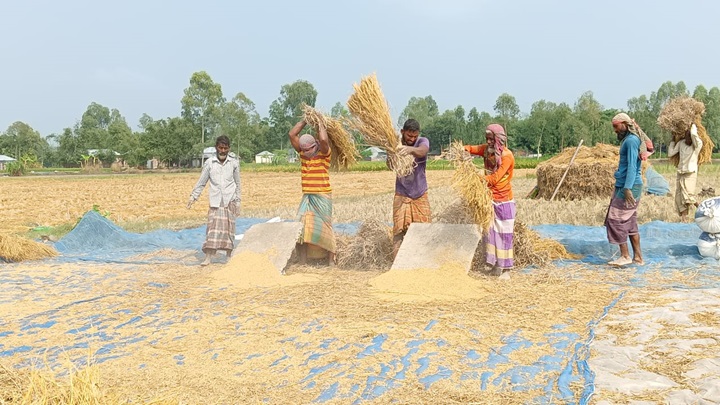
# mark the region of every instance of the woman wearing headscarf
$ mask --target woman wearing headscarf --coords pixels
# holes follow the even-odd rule
[[[478,145],[466,145],[464,149],[471,154],[481,156],[484,160],[485,178],[492,193],[494,217],[489,231],[485,238],[486,248],[486,263],[491,267],[494,275],[501,275],[503,271],[511,269],[514,264],[513,245],[514,225],[516,210],[511,183],[515,162],[513,153],[507,147],[507,135],[503,127],[498,124],[491,124],[485,130],[486,144]]]
[[[298,152],[301,162],[301,182],[303,195],[297,215],[297,221],[303,223],[303,229],[298,242],[298,250],[301,263],[307,260],[308,245],[314,245],[328,252],[328,263],[332,267],[335,263],[336,241],[332,226],[332,191],[329,179],[329,170],[331,158],[331,153],[328,136],[324,124],[320,121],[317,139],[310,134],[299,135],[306,125],[305,121],[301,120],[289,131],[289,139],[294,149]]]

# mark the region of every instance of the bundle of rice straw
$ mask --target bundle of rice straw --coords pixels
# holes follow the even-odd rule
[[[580,257],[569,253],[561,243],[552,239],[541,238],[539,234],[528,228],[523,222],[515,219],[513,244],[515,267],[520,269],[529,266],[535,266],[542,267],[554,260],[563,259],[576,259]],[[469,223],[473,221],[470,208],[463,202],[457,202],[450,205],[437,216],[438,222],[451,223]],[[485,269],[486,245],[482,240],[476,249],[471,266],[472,270],[481,272]]]
[[[703,143],[698,160],[698,164],[710,163],[712,159],[712,151],[715,146],[702,123],[702,116],[705,111],[705,104],[688,96],[679,96],[668,101],[664,106],[657,120],[658,125],[663,129],[669,131],[672,135],[672,141],[677,142],[682,141],[693,123],[698,127],[698,134]],[[670,162],[677,167],[679,163],[679,155],[670,157]]]
[[[367,145],[378,147],[386,151],[388,164],[399,177],[403,177],[412,174],[415,164],[414,157],[407,155],[401,156],[396,153],[401,144],[399,135],[395,131],[389,109],[375,74],[362,78],[359,84],[353,85],[355,91],[348,100],[348,109],[354,118],[353,125],[363,136]]]
[[[37,260],[45,258],[57,256],[59,254],[52,247],[32,240],[17,236],[0,234],[0,261],[13,262],[19,262],[27,260]]]
[[[323,114],[311,106],[303,105],[304,121],[312,126],[317,133],[319,130],[319,122],[324,123],[329,140],[331,152],[331,160],[330,167],[335,170],[347,170],[356,163],[360,156],[352,137],[339,120],[330,117]]]
[[[462,142],[456,140],[447,150],[444,154],[446,158],[452,162],[455,168],[452,180],[452,186],[460,195],[463,199],[465,204],[471,211],[473,220],[484,231],[488,230],[493,217],[492,196],[484,175],[475,165],[472,157],[464,148]]]
[[[539,266],[543,266],[554,260],[561,259],[577,259],[577,256],[569,253],[561,243],[555,240],[547,238],[541,238],[539,234],[526,226],[524,223],[516,219],[514,226],[514,239],[513,248],[514,252],[515,266],[519,268],[523,268],[532,265]]]
[[[377,220],[371,220],[362,223],[356,235],[349,239],[338,238],[337,261],[338,267],[345,269],[356,269],[368,270],[389,269],[393,261],[393,247],[392,228],[381,221]]]

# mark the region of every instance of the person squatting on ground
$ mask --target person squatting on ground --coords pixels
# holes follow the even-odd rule
[[[637,220],[637,211],[642,193],[643,185],[641,171],[641,163],[646,154],[652,153],[641,139],[644,134],[633,120],[627,114],[621,113],[612,118],[612,125],[618,139],[621,143],[618,168],[614,175],[616,181],[612,198],[606,214],[605,224],[609,243],[619,245],[620,257],[607,263],[614,266],[623,266],[633,263],[642,265],[644,263],[641,251],[639,230]],[[631,260],[627,241],[629,237],[633,251],[633,257]]]
[[[300,262],[306,263],[308,255],[308,245],[317,246],[328,252],[328,264],[333,267],[335,263],[336,243],[335,236],[332,225],[332,191],[329,178],[329,170],[331,159],[331,153],[329,141],[325,126],[320,121],[317,140],[310,134],[299,135],[306,125],[305,121],[301,120],[289,131],[289,139],[294,149],[298,152],[301,162],[301,182],[303,194],[297,216],[297,221],[303,223],[303,229],[297,245]]]
[[[695,197],[695,192],[697,180],[698,164],[699,154],[702,147],[703,143],[698,134],[698,130],[696,125],[692,124],[690,129],[686,133],[685,138],[679,142],[671,141],[668,150],[668,158],[679,154],[679,163],[677,169],[675,201],[676,208],[681,218],[682,222],[688,222],[688,214],[691,206],[697,207],[698,203]]]
[[[420,130],[420,123],[414,119],[407,119],[401,130],[401,145],[398,151],[398,155],[412,155],[416,163],[412,174],[402,177],[396,177],[395,188],[395,193],[393,201],[393,256],[396,256],[406,233],[411,223],[431,223],[431,211],[427,192],[428,188],[426,176],[426,165],[430,144],[427,138],[419,136]]]
[[[201,174],[191,193],[187,206],[189,210],[201,194],[207,182],[210,181],[209,198],[209,207],[206,234],[206,239],[202,247],[205,257],[201,265],[205,266],[211,263],[213,257],[218,250],[225,251],[229,258],[234,248],[234,242],[236,226],[236,217],[239,213],[241,199],[240,194],[240,184],[239,161],[234,155],[230,154],[230,141],[227,136],[221,135],[215,140],[216,155],[206,161],[203,166]]]
[[[507,147],[507,135],[503,127],[498,124],[491,124],[485,130],[486,144],[480,145],[467,145],[463,148],[471,154],[482,156],[484,160],[485,178],[492,193],[492,200],[494,215],[490,230],[484,237],[486,246],[486,264],[492,268],[492,274],[499,276],[506,270],[510,270],[514,264],[513,242],[516,207],[513,197],[511,182],[513,175],[515,159],[513,154]]]

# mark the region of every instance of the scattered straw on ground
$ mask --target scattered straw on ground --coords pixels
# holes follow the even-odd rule
[[[325,115],[311,106],[303,105],[304,121],[312,126],[318,133],[320,121],[324,124],[329,140],[331,151],[331,159],[330,168],[337,170],[346,170],[356,163],[359,157],[358,151],[352,137],[340,121],[331,117]]]
[[[563,259],[577,259],[580,257],[568,253],[565,247],[559,242],[555,240],[547,238],[541,238],[539,234],[526,226],[523,222],[516,219],[514,227],[515,232],[514,237],[513,249],[515,257],[515,265],[519,268],[523,268],[531,265],[538,266],[545,266],[554,260]]]
[[[38,260],[59,255],[51,246],[25,238],[17,236],[0,234],[0,261],[15,262],[19,262],[27,260]]]
[[[96,365],[91,365],[81,369],[77,369],[70,364],[65,377],[59,377],[49,370],[40,369],[26,370],[19,370],[0,364],[0,404],[29,404],[96,405],[118,405],[128,403],[113,392],[113,388],[102,381],[100,366]],[[149,405],[174,405],[180,403],[174,399],[147,399],[142,402]]]
[[[53,318],[57,323],[39,335],[5,336],[2,343],[10,348],[27,345],[34,349],[64,347],[71,358],[88,351],[72,347],[87,341],[93,351],[118,342],[105,356],[121,355],[101,363],[102,379],[101,388],[110,387],[119,397],[145,404],[145,399],[172,396],[183,403],[288,403],[310,403],[335,382],[339,382],[337,402],[346,403],[368,395],[364,385],[381,386],[386,382],[371,383],[373,377],[398,375],[404,367],[401,357],[411,362],[405,379],[375,401],[382,404],[393,398],[405,398],[405,402],[436,403],[438,398],[449,396],[460,402],[475,402],[490,398],[511,398],[519,403],[527,403],[543,393],[536,391],[513,392],[508,386],[481,391],[476,378],[472,389],[462,384],[466,372],[491,373],[493,377],[507,380],[495,368],[468,364],[467,351],[476,350],[482,362],[505,343],[504,338],[518,333],[532,342],[544,342],[511,358],[501,369],[532,364],[557,353],[546,334],[559,324],[566,325],[565,332],[586,336],[585,326],[617,295],[606,285],[586,281],[578,272],[594,277],[594,272],[571,268],[518,275],[508,284],[493,278],[475,278],[460,272],[452,276],[460,283],[472,285],[478,293],[473,296],[450,283],[442,283],[446,276],[437,272],[424,283],[438,299],[408,301],[402,297],[380,294],[370,285],[377,272],[318,269],[318,282],[265,289],[219,289],[210,280],[212,268],[145,265],[134,265],[129,272],[120,266],[86,264],[81,275],[84,296],[105,298],[80,302]],[[31,282],[22,293],[36,299],[52,301],[67,285],[55,282],[52,288]],[[414,388],[422,378],[435,374],[439,365],[454,371],[446,383],[433,384],[429,390]],[[559,376],[538,374],[527,384],[544,387]],[[17,330],[28,318],[10,315],[3,330]],[[26,352],[8,355],[5,359],[10,366],[22,363],[30,355]],[[379,351],[368,350],[378,336],[387,337]],[[65,331],[92,323],[89,329],[70,336]],[[414,369],[429,358],[431,367],[417,375]],[[406,277],[405,286],[419,275],[409,271],[396,275]],[[415,353],[408,354],[408,343],[424,341]],[[106,295],[109,290],[115,291],[122,284],[128,293]],[[26,273],[28,265],[20,264],[11,270]],[[103,285],[93,281],[114,273]],[[349,389],[356,382],[362,387],[356,392]],[[108,335],[101,340],[97,333],[105,331]],[[458,290],[465,298],[452,297]],[[42,316],[34,322],[45,322]]]
[[[455,141],[448,149],[445,153],[446,158],[452,162],[455,168],[452,183],[453,187],[463,199],[465,205],[470,209],[474,222],[484,231],[488,231],[493,215],[492,196],[484,176],[473,162],[472,156],[464,150],[462,142]]]
[[[235,254],[223,268],[212,273],[211,277],[219,283],[245,289],[260,287],[281,287],[312,282],[316,280],[315,276],[304,274],[284,275],[276,268],[267,255],[246,251],[242,251]]]
[[[375,74],[361,78],[360,84],[353,84],[354,90],[348,101],[348,109],[355,119],[354,126],[363,136],[367,144],[384,149],[387,153],[387,159],[390,166],[398,176],[403,177],[413,173],[415,162],[413,156],[407,155],[399,156],[396,151],[400,145],[400,139],[393,125],[389,109]]]

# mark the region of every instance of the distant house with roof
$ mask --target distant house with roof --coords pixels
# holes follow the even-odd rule
[[[362,155],[365,156],[364,160],[375,161],[386,161],[387,157],[387,152],[379,147],[370,147],[363,151]]]
[[[274,158],[275,158],[275,154],[271,152],[267,151],[263,151],[255,155],[255,163],[264,164],[270,164],[272,163]]]
[[[6,167],[6,164],[11,163],[16,161],[17,160],[13,158],[5,155],[0,155],[0,171],[5,171]]]

